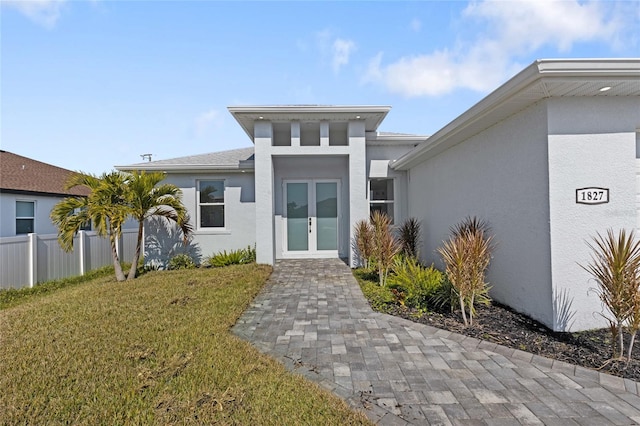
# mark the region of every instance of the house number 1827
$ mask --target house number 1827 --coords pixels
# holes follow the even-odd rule
[[[589,187],[585,188],[576,189],[576,203],[581,204],[603,204],[609,202],[609,188]]]

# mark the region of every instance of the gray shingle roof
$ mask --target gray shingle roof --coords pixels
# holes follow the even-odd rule
[[[243,148],[209,153],[148,162],[144,162],[123,166],[115,166],[120,170],[155,170],[185,168],[227,168],[229,169],[240,168],[242,162],[250,162],[254,160],[254,147]]]

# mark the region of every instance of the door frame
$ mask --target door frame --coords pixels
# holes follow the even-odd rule
[[[283,221],[281,234],[282,254],[282,258],[338,258],[341,242],[340,238],[341,214],[341,179],[329,178],[307,178],[305,179],[282,179],[282,199],[283,205],[282,215]],[[308,183],[307,191],[309,206],[309,219],[311,219],[311,231],[309,234],[309,241],[308,250],[304,251],[299,250],[293,251],[288,251],[287,196],[287,183]],[[316,183],[336,183],[337,212],[336,241],[336,250],[317,250],[317,228]]]

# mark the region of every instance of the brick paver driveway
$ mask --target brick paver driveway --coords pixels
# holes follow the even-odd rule
[[[339,395],[355,408],[364,411],[370,419],[381,424],[506,425],[533,424],[562,425],[640,425],[640,384],[630,381],[463,336],[372,311],[347,266],[339,260],[278,260],[268,284],[233,329],[236,334],[250,341],[260,350],[280,360],[291,369]]]

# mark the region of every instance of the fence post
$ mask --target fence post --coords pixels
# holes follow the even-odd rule
[[[28,253],[29,283],[29,287],[32,288],[37,282],[37,233],[28,233]]]
[[[81,230],[78,233],[78,239],[79,245],[78,243],[79,259],[80,275],[85,275],[86,271],[86,267],[85,262],[86,262],[85,243],[85,231]]]

